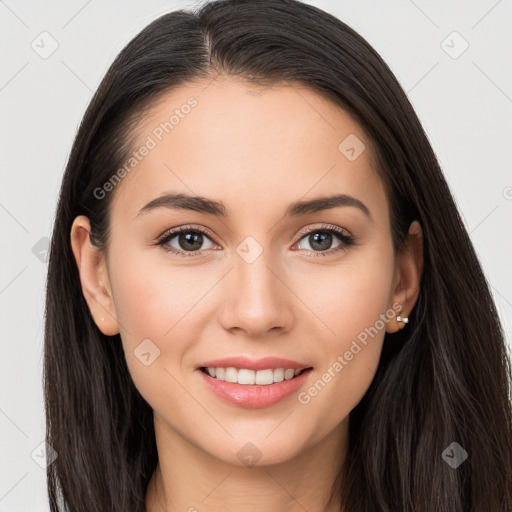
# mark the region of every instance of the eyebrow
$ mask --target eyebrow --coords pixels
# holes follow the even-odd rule
[[[170,209],[189,210],[224,218],[228,216],[227,210],[225,206],[222,202],[198,196],[193,196],[185,194],[171,194],[167,193],[151,201],[141,208],[137,216],[139,216],[157,208],[165,207]],[[330,196],[317,198],[309,200],[300,200],[289,205],[286,210],[284,216],[287,217],[295,217],[340,207],[355,207],[359,209],[373,222],[371,213],[368,207],[360,200],[352,196],[344,194],[338,194]]]

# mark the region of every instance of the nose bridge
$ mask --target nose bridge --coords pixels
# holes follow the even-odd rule
[[[281,267],[270,249],[264,249],[253,237],[247,237],[236,249],[234,256],[233,267],[230,278],[231,282],[229,299],[224,302],[224,310],[222,316],[225,329],[239,327],[252,334],[262,333],[274,327],[285,327],[291,321],[291,310],[289,302],[289,292],[283,282],[285,276],[279,277]]]

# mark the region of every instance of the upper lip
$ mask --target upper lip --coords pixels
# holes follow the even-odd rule
[[[221,367],[225,368],[229,367],[249,369],[254,370],[275,369],[279,368],[301,370],[311,367],[311,365],[304,364],[291,360],[278,357],[269,356],[257,359],[253,359],[245,356],[236,356],[232,357],[207,361],[206,361],[198,365],[197,369],[204,367]]]

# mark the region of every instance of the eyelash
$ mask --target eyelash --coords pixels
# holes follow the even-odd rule
[[[324,225],[319,227],[304,230],[299,233],[299,238],[296,243],[300,242],[305,236],[315,232],[322,232],[333,233],[342,241],[341,245],[333,249],[326,251],[313,251],[314,257],[321,256],[329,256],[337,252],[346,250],[351,246],[356,245],[355,239],[352,235],[348,235],[345,231],[338,227],[333,225]],[[179,251],[167,245],[166,244],[174,237],[184,232],[191,233],[200,233],[206,236],[210,239],[212,238],[207,230],[200,227],[184,226],[167,232],[159,238],[155,245],[160,246],[166,251],[181,257],[191,257],[196,256],[204,251]]]

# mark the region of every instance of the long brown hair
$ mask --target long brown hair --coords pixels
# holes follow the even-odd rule
[[[378,53],[357,33],[336,17],[296,0],[221,0],[203,5],[198,11],[174,11],[153,21],[122,50],[106,74],[87,109],[75,139],[62,182],[51,243],[47,281],[44,365],[47,442],[59,453],[57,458],[47,469],[50,511],[88,512],[92,511],[143,512],[146,487],[158,461],[151,408],[133,385],[119,336],[104,336],[95,325],[83,295],[69,237],[73,219],[82,213],[91,219],[91,240],[107,251],[111,194],[100,200],[94,192],[118,170],[129,151],[135,123],[161,94],[190,81],[222,73],[257,83],[299,82],[322,94],[351,114],[362,126],[375,147],[379,175],[386,187],[390,208],[394,251],[400,251],[412,219],[422,224],[424,241],[424,262],[420,294],[405,330],[385,337],[380,364],[369,390],[350,415],[350,447],[331,493],[331,503],[351,512],[473,512],[512,511],[512,451],[511,372],[502,327],[488,284],[432,148],[404,91]],[[455,441],[468,453],[468,459],[455,469],[446,463],[441,453]]]

